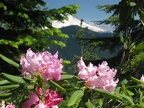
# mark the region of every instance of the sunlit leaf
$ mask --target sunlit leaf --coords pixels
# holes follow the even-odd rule
[[[23,78],[23,77],[16,76],[4,73],[2,73],[3,77],[7,79],[9,81],[14,83],[18,83],[23,84],[21,83],[26,83],[24,79]]]
[[[0,58],[3,59],[3,60],[17,68],[21,67],[20,66],[19,64],[8,58],[1,54],[0,53]]]
[[[139,88],[139,91],[138,91],[140,95],[139,99],[139,103],[142,104],[143,100],[143,93]]]
[[[144,42],[140,43],[135,47],[135,50],[143,50],[144,48]]]
[[[121,101],[129,105],[134,105],[133,99],[128,96],[127,96],[124,94],[120,94],[120,97],[123,99]]]
[[[0,8],[3,8],[3,10],[7,10],[7,8],[1,1],[0,4]]]
[[[131,7],[136,6],[136,3],[134,2],[130,2],[130,6],[133,6]]]
[[[0,86],[0,90],[8,90],[13,89],[19,87],[19,85],[17,84],[13,85],[10,85]]]
[[[138,79],[131,76],[131,79],[135,82],[139,84],[143,83]]]
[[[68,60],[63,60],[63,64],[70,64],[72,63]]]
[[[7,80],[2,80],[1,82],[0,80],[0,85],[3,85],[11,83]]]
[[[74,92],[71,96],[68,102],[67,106],[71,106],[75,104],[79,99],[81,99],[84,94],[84,91],[82,90],[78,90]]]
[[[94,89],[94,90],[102,95],[107,98],[112,99],[118,100],[122,100],[122,98],[114,94],[102,89]]]
[[[123,44],[124,41],[124,38],[122,32],[119,33],[120,40]]]
[[[84,104],[88,107],[86,108],[97,108],[91,103],[90,99],[87,100],[89,101]]]
[[[61,86],[54,81],[52,80],[50,80],[50,84],[51,84],[60,90],[64,92],[66,92],[66,90]]]
[[[62,80],[65,80],[70,79],[74,77],[74,75],[62,75]]]
[[[0,93],[0,99],[4,99],[8,98],[13,94],[11,93]]]

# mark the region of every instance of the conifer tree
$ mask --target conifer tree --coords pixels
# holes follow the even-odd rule
[[[144,0],[121,0],[118,4],[110,5],[98,6],[98,8],[107,13],[112,13],[112,14],[108,19],[101,21],[96,22],[99,24],[108,24],[114,27],[113,36],[104,36],[100,37],[96,36],[93,38],[82,38],[83,42],[85,42],[86,43],[85,46],[91,46],[92,49],[98,49],[101,51],[105,50],[109,50],[113,55],[113,57],[107,58],[103,60],[107,60],[111,65],[113,65],[118,68],[117,77],[123,76],[121,78],[132,76],[140,77],[142,72],[143,72],[144,66],[143,67],[144,61],[144,41],[143,37],[144,33],[143,27],[144,23],[144,9],[143,4],[144,6]],[[102,60],[93,60],[93,63],[100,63],[98,62]]]
[[[67,14],[75,14],[77,9],[79,9],[79,5],[71,5],[62,7],[58,9],[48,9],[48,7],[47,3],[42,0],[1,0],[0,3],[0,54],[1,54],[19,63],[19,57],[21,53],[25,53],[26,50],[31,47],[34,51],[42,51],[48,49],[49,45],[52,44],[59,45],[64,47],[65,45],[66,44],[60,41],[48,39],[52,36],[57,36],[61,38],[68,38],[68,35],[62,33],[59,29],[52,27],[52,25],[51,21],[53,20],[57,20],[62,21],[63,19],[67,19]],[[13,68],[14,67],[9,67],[0,57],[0,71],[3,72],[3,71],[15,74],[14,72],[18,71]]]

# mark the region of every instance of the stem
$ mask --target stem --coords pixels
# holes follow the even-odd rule
[[[106,108],[107,104],[107,98],[104,98],[104,99],[103,103],[102,108]]]

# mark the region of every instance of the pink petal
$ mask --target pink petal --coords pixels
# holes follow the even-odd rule
[[[29,94],[29,100],[28,100],[25,102],[24,102],[22,106],[24,107],[22,108],[31,108],[29,107],[39,101],[39,99],[37,95],[33,92],[34,93]]]
[[[39,101],[39,104],[34,107],[35,108],[48,108],[50,107],[46,107],[42,101]]]
[[[51,107],[53,108],[58,108],[58,106],[56,105],[54,106]]]
[[[29,94],[29,100],[31,100],[35,102],[39,101],[39,98],[36,93],[32,92],[34,93]]]
[[[143,83],[144,81],[144,75],[143,73],[140,79]]]
[[[5,101],[2,101],[2,107],[0,108],[5,108]]]
[[[12,105],[7,105],[7,107],[5,108],[15,108],[15,105],[10,104]]]
[[[38,88],[38,94],[41,95],[42,95],[42,88]]]
[[[78,65],[77,66],[79,69],[80,70],[84,68],[86,68],[86,66],[82,58],[81,56],[81,59],[78,61]]]

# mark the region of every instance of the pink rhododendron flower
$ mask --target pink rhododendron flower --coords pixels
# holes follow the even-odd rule
[[[143,74],[140,79],[143,83],[144,81],[144,74]]]
[[[11,104],[6,106],[5,103],[5,101],[2,101],[2,106],[0,108],[15,108],[15,104],[14,106],[11,102]]]
[[[92,89],[99,88],[106,90],[110,92],[113,92],[117,85],[118,81],[119,80],[115,81],[114,82],[114,78],[115,76],[117,71],[116,69],[112,69],[109,67],[107,62],[105,61],[102,62],[102,64],[100,64],[97,66],[93,66],[92,62],[91,64],[90,62],[88,66],[85,65],[85,64],[82,58],[78,61],[79,74],[78,72],[78,74],[79,78],[85,81],[88,86]]]
[[[22,66],[22,73],[26,78],[27,74],[28,76],[29,74],[32,79],[34,77],[30,74],[33,72],[37,72],[44,77],[45,81],[47,81],[51,79],[56,79],[54,80],[59,81],[61,79],[61,75],[63,66],[61,63],[62,63],[62,59],[59,60],[58,57],[58,52],[56,52],[53,56],[51,53],[47,51],[35,53],[29,48],[27,51],[26,56],[21,56],[20,63]]]
[[[92,63],[89,63],[88,67],[87,68],[83,60],[82,61],[82,57],[81,60],[78,61],[79,74],[78,75],[81,79],[86,80],[87,80],[91,77],[94,76],[97,69],[97,68],[95,65],[94,67]]]
[[[34,92],[30,94],[29,95],[29,100],[27,100],[27,101],[23,103],[23,108],[31,108],[31,105],[35,105],[34,108],[58,108],[57,104],[58,105],[61,101],[62,102],[63,99],[61,95],[60,94],[59,95],[57,91],[53,91],[53,93],[51,93],[50,89],[47,89],[45,95],[45,97],[41,99],[40,99],[38,95]],[[41,96],[42,89],[39,89],[38,92],[39,95]]]

